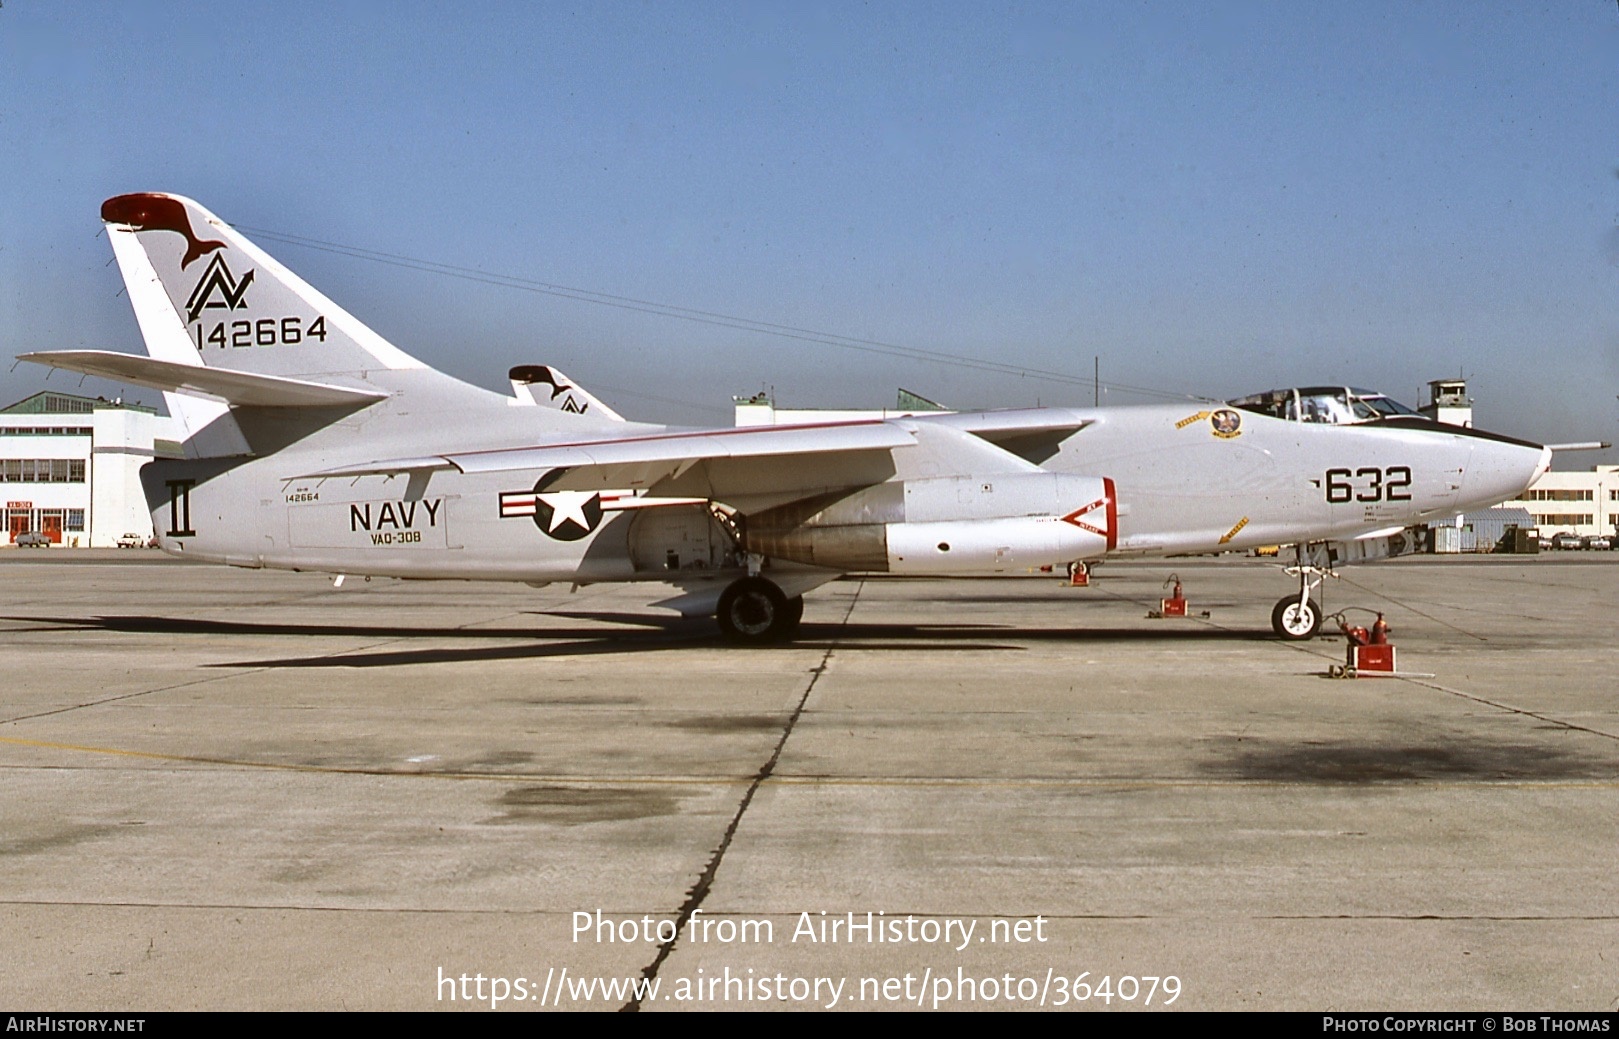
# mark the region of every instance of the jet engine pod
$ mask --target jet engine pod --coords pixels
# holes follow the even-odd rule
[[[970,570],[1002,571],[1065,564],[1073,560],[1100,558],[1117,542],[1117,497],[1111,479],[1038,472],[891,482],[851,492],[836,492],[753,514],[746,518],[744,538],[748,552],[845,571],[885,571],[899,573],[946,573]]]

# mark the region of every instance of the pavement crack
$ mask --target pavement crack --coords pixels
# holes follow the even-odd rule
[[[273,671],[269,666],[242,665],[226,674],[219,674],[147,689],[134,690],[129,692],[22,715],[0,719],[1,726],[100,706],[188,687]],[[401,636],[363,645],[356,649],[336,650],[319,655],[316,659],[327,659],[378,649],[408,641]],[[491,623],[491,618],[455,626],[455,630],[468,630],[478,624]],[[493,620],[521,617],[521,612],[511,611]]]
[[[713,882],[743,818],[759,788],[773,775],[787,741],[790,737],[814,689],[827,670],[831,659],[839,644],[840,636],[834,636],[825,650],[819,663],[811,672],[811,676],[769,757],[753,777],[712,854],[676,915],[674,934],[661,944],[653,961],[640,973],[647,984],[655,979],[662,965],[674,950],[687,924],[711,891]],[[840,632],[845,629],[864,587],[863,579],[857,586],[840,623]],[[639,1012],[643,996],[637,995],[620,1008],[621,1012]],[[644,993],[648,987],[642,986],[636,990]]]
[[[213,675],[149,689],[142,689],[116,695],[22,715],[0,719],[0,724],[7,725],[29,720],[100,706],[134,698],[220,681],[239,676],[245,672],[236,672],[229,675]]]
[[[1416,679],[1404,679],[1412,684],[1428,688],[1465,699],[1519,716],[1530,718],[1549,724],[1614,740],[1619,740],[1619,734],[1571,722],[1542,713],[1518,707],[1461,690],[1452,688],[1433,682]]]

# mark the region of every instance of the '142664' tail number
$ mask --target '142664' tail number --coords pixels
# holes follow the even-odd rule
[[[1336,504],[1353,502],[1410,501],[1411,469],[1406,466],[1391,466],[1386,468],[1364,467],[1356,469],[1334,468],[1326,470],[1324,483],[1326,502]]]
[[[291,316],[278,319],[266,318],[253,321],[242,320],[214,323],[205,333],[205,325],[200,322],[195,326],[194,335],[199,352],[209,347],[222,349],[229,348],[268,347],[284,345],[295,345],[307,339],[324,343],[327,333],[324,316],[318,316],[305,327],[299,317]]]

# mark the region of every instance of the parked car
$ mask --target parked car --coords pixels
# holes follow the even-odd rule
[[[1600,534],[1587,536],[1583,540],[1583,547],[1588,550],[1608,550],[1612,548],[1612,540],[1609,536]]]
[[[139,534],[134,532],[127,532],[118,538],[116,543],[118,548],[143,548],[146,544],[146,538]]]
[[[1580,535],[1570,532],[1559,532],[1553,536],[1553,547],[1560,550],[1577,550],[1583,548],[1583,541]]]
[[[14,536],[13,543],[19,547],[48,548],[52,543],[50,539],[42,533],[35,531],[29,531]]]

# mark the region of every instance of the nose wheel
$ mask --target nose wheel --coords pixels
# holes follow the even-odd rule
[[[781,642],[789,639],[798,631],[804,607],[802,595],[789,599],[775,583],[763,577],[747,577],[734,582],[722,593],[717,604],[716,619],[725,638],[734,643],[748,645],[761,645]]]
[[[1272,617],[1273,628],[1277,635],[1286,640],[1301,641],[1311,639],[1319,631],[1322,621],[1322,611],[1319,603],[1312,599],[1302,599],[1296,595],[1289,595],[1278,602],[1273,610]]]
[[[1293,641],[1302,641],[1312,639],[1320,629],[1324,614],[1319,601],[1311,595],[1321,587],[1327,577],[1338,577],[1331,567],[1335,557],[1326,542],[1299,543],[1295,546],[1296,562],[1285,569],[1286,574],[1299,578],[1299,591],[1276,602],[1271,618],[1273,629],[1281,639]]]

